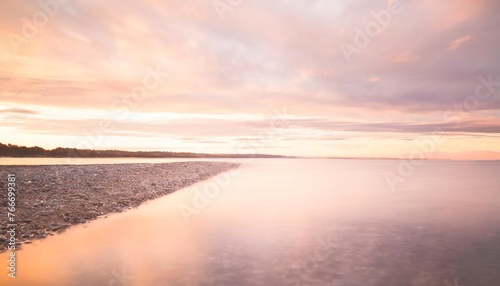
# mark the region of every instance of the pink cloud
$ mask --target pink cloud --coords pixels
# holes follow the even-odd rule
[[[373,20],[373,14],[388,8],[387,3],[366,0],[346,1],[247,1],[228,12],[222,21],[210,1],[167,1],[151,0],[140,2],[109,1],[105,2],[73,0],[66,5],[15,52],[8,41],[0,42],[0,104],[5,111],[13,107],[32,108],[36,113],[48,108],[112,114],[114,101],[130,100],[133,89],[141,85],[148,68],[156,69],[162,60],[161,71],[169,76],[132,108],[134,112],[148,114],[158,112],[192,114],[267,114],[277,108],[287,107],[294,115],[325,119],[316,128],[329,131],[343,127],[346,131],[376,133],[382,128],[396,128],[398,134],[440,123],[443,115],[474,94],[478,76],[493,76],[493,80],[500,81],[500,45],[498,41],[500,20],[495,13],[500,6],[497,1],[456,1],[449,3],[430,1],[401,1],[402,12],[392,16],[388,26],[347,62],[340,48],[341,43],[354,43],[358,28]],[[0,35],[22,34],[23,18],[30,19],[40,8],[36,1],[5,2],[0,13]],[[462,131],[492,133],[499,118],[500,101],[496,89],[490,99],[484,101],[476,108]],[[210,130],[191,126],[187,129],[195,138],[197,132],[216,137],[218,128],[224,131],[224,136],[250,134],[229,128],[226,122]],[[386,126],[368,124],[341,126],[338,122],[350,122],[355,118],[364,123],[377,122],[381,118],[389,119]],[[36,122],[32,121],[23,129],[26,134],[36,131]],[[491,122],[471,120],[481,118],[489,111],[493,118]],[[60,126],[59,133],[69,132],[68,126]],[[11,119],[14,113],[3,113],[3,119]],[[133,125],[141,135],[140,125]],[[302,131],[311,127],[308,122]]]

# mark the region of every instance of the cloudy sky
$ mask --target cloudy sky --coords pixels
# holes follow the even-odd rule
[[[315,156],[405,157],[421,150],[429,157],[480,159],[500,158],[500,67],[500,2],[495,0],[414,1],[408,0],[274,0],[148,0],[144,1],[50,0],[33,1],[22,0],[0,2],[0,142],[48,148],[71,147],[97,149],[162,150],[216,153],[261,153]]]

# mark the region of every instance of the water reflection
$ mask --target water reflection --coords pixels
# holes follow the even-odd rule
[[[7,285],[290,285],[447,285],[442,281],[458,277],[462,285],[498,285],[500,261],[500,207],[500,180],[496,177],[500,170],[499,162],[427,162],[393,194],[383,178],[384,171],[397,169],[397,161],[328,160],[245,160],[239,173],[231,177],[229,185],[203,209],[187,223],[179,210],[180,205],[192,205],[193,197],[211,181],[203,182],[146,204],[137,209],[73,228],[62,234],[26,246],[19,253],[18,278]]]

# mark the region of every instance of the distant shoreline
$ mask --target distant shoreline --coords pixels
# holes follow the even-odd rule
[[[384,157],[350,157],[320,156],[316,157],[308,156],[292,156],[268,154],[219,154],[199,153],[181,152],[159,151],[134,151],[112,150],[98,150],[67,148],[57,148],[49,150],[35,146],[31,147],[21,146],[9,144],[7,145],[0,143],[0,158],[93,158],[99,158],[103,159],[110,158],[139,158],[162,159],[254,159],[270,159],[274,158],[279,159],[306,159],[351,160],[407,160],[406,158]],[[466,159],[444,158],[412,158],[411,161],[500,161],[500,159]]]
[[[48,150],[37,146],[30,147],[7,144],[8,145],[0,143],[0,157],[9,157],[20,158],[24,157],[37,158],[167,158],[250,158],[294,158],[289,156],[266,154],[217,154],[199,153],[181,152],[159,151],[134,151],[112,150],[97,150],[70,148],[62,148],[60,147]]]

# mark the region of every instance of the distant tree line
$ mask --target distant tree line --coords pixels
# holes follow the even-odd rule
[[[30,147],[21,146],[10,144],[7,145],[0,143],[0,157],[72,157],[102,158],[107,157],[131,157],[154,158],[235,158],[248,158],[252,157],[265,158],[281,158],[286,156],[259,154],[206,154],[200,153],[178,152],[152,151],[150,152],[144,151],[131,151],[109,150],[94,150],[70,148],[63,148],[59,147],[51,150],[47,150],[38,146]]]

